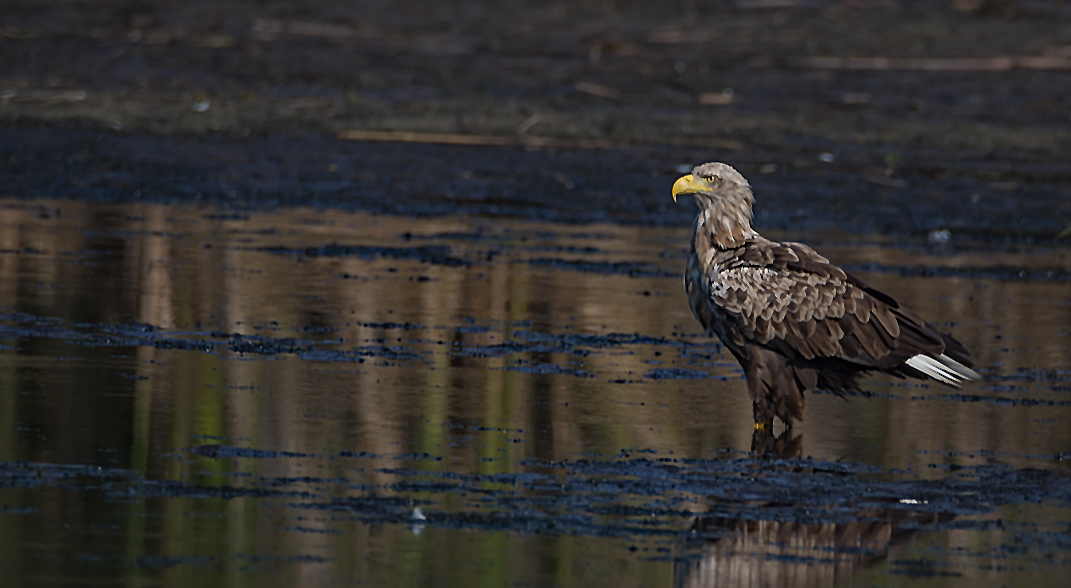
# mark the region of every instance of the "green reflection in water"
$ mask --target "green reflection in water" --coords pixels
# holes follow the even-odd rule
[[[1,255],[3,306],[37,317],[30,322],[8,315],[6,347],[0,351],[0,459],[62,466],[91,465],[116,470],[106,475],[78,470],[67,485],[0,487],[0,561],[13,579],[59,583],[88,574],[105,583],[182,585],[423,584],[669,585],[689,567],[674,561],[691,521],[686,514],[627,515],[666,504],[700,514],[713,505],[672,487],[651,495],[623,493],[602,510],[571,512],[568,492],[613,494],[587,486],[610,476],[549,472],[559,487],[527,488],[528,479],[477,477],[547,471],[528,462],[607,461],[628,452],[646,460],[721,459],[750,447],[749,409],[738,367],[694,327],[676,276],[687,229],[555,226],[468,219],[397,219],[307,211],[250,215],[248,220],[214,220],[198,209],[144,206],[120,215],[115,207],[60,202],[61,217],[39,218],[18,201],[0,213],[0,228],[31,246]],[[1071,313],[1067,283],[965,278],[912,278],[875,273],[870,281],[913,302],[925,316],[959,316],[955,329],[993,378],[955,398],[942,389],[876,378],[867,387],[890,397],[842,399],[813,395],[802,431],[802,454],[833,462],[870,464],[920,478],[947,479],[952,469],[997,460],[1014,467],[1063,468],[1039,458],[1071,447],[1066,389]],[[929,533],[907,546],[893,545],[886,559],[837,565],[767,562],[776,546],[747,544],[747,555],[708,545],[709,559],[726,564],[736,579],[779,573],[880,585],[896,585],[903,576],[895,561],[924,557],[962,576],[929,576],[925,581],[943,585],[1017,583],[1020,572],[986,568],[1010,546],[1014,536],[957,528]],[[427,514],[530,515],[535,524],[564,513],[591,518],[599,530],[615,524],[681,532],[672,539],[635,532],[624,538],[554,531],[418,525],[405,517],[419,504]],[[926,260],[944,267],[1067,264],[1053,252],[983,254],[971,251]],[[876,259],[889,266],[919,263],[917,254],[889,247],[832,244],[822,251],[846,264]],[[1010,505],[987,515],[1022,529],[1070,519],[1065,508]],[[294,340],[293,350],[271,353],[232,351],[233,335]],[[336,256],[270,252],[265,247],[301,251],[331,244],[388,248],[387,254]],[[189,449],[215,443],[292,454],[210,458]],[[350,501],[381,499],[401,515],[368,524]],[[653,267],[649,276],[578,270],[565,262]],[[1051,550],[1057,564],[1021,563],[1041,577],[1067,580],[1064,551]],[[442,247],[466,266],[407,256],[422,246]],[[714,378],[655,377],[655,370],[691,370]],[[561,260],[563,267],[530,266],[529,259]],[[809,530],[783,536],[809,546]],[[160,491],[167,483],[185,483],[183,492]],[[635,334],[650,338],[641,344],[620,342]],[[554,498],[546,503],[523,502],[544,493]],[[589,337],[593,342],[570,344],[569,336]],[[481,239],[435,237],[481,233]]]

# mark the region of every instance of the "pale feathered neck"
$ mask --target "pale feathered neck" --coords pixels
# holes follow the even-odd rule
[[[696,223],[696,240],[697,250],[701,240],[714,247],[725,250],[743,246],[746,240],[758,234],[750,226],[754,198],[749,186],[733,183],[723,183],[715,187],[715,192],[697,192],[694,196],[699,207],[699,212]]]

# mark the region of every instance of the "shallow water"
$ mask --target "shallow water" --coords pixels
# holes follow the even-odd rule
[[[689,228],[575,226],[476,218],[417,219],[307,210],[239,214],[198,207],[2,201],[0,215],[0,567],[16,585],[66,584],[79,580],[113,584],[284,585],[672,585],[828,586],[836,584],[1015,585],[1071,579],[1071,251],[964,241],[907,243],[860,235],[768,235],[803,240],[949,330],[971,350],[986,380],[959,390],[877,376],[866,380],[864,397],[811,396],[796,435],[755,441],[742,371],[692,320],[679,280]]]

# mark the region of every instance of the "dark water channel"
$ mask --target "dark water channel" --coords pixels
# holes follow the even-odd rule
[[[413,219],[308,210],[238,214],[197,207],[4,201],[0,207],[0,554],[6,585],[262,586],[266,585],[803,586],[920,584],[938,586],[1059,585],[1071,582],[1071,259],[1068,247],[1004,248],[966,242],[897,242],[880,237],[792,234],[934,319],[971,348],[986,379],[960,391],[884,377],[870,378],[861,397],[811,396],[803,425],[752,453],[752,428],[742,373],[729,355],[697,331],[679,284],[688,228],[577,226],[470,218]]]

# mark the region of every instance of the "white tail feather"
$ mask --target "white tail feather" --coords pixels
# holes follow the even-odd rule
[[[935,358],[920,354],[912,357],[906,361],[907,365],[938,381],[958,388],[964,382],[970,380],[977,380],[981,378],[979,374],[970,368],[954,360],[943,354]]]

